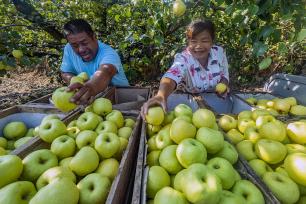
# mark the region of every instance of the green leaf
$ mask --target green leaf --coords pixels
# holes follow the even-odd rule
[[[268,48],[268,46],[261,42],[255,42],[253,45],[253,54],[257,56],[257,57],[262,56],[264,55]]]
[[[259,63],[259,70],[263,70],[266,69],[271,65],[272,61],[271,57],[268,57],[264,59]]]
[[[234,6],[232,5],[228,6],[227,6],[225,10],[225,13],[229,15],[234,11]]]
[[[272,26],[268,25],[266,26],[265,26],[262,28],[260,34],[258,35],[264,38],[264,39],[268,37],[268,36],[272,34],[270,33],[273,33],[274,29]]]
[[[285,54],[289,53],[288,52],[288,48],[287,48],[285,43],[284,42],[280,42],[278,45],[278,53],[282,55]]]
[[[258,12],[259,8],[257,5],[252,4],[252,6],[251,4],[248,8],[248,12],[250,15],[254,15]]]
[[[306,29],[302,29],[297,35],[297,41],[301,42],[302,41],[306,38]]]

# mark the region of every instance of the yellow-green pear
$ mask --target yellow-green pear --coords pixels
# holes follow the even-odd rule
[[[109,158],[102,161],[99,165],[96,171],[95,172],[107,177],[111,180],[109,181],[113,181],[117,174],[119,169],[119,162],[117,160],[113,158]]]
[[[0,137],[0,147],[1,147],[5,149],[7,146],[7,139],[1,136]]]
[[[70,85],[76,83],[84,84],[84,79],[78,76],[73,76],[70,80]]]
[[[274,109],[283,114],[287,114],[289,112],[290,108],[290,104],[284,99],[279,99],[275,101],[274,105]]]
[[[105,176],[103,176],[97,173],[91,173],[82,179],[77,185],[78,188],[80,193],[80,196],[78,204],[100,204],[105,203],[106,200],[111,187],[111,181]]]
[[[219,94],[223,94],[227,89],[227,85],[223,83],[218,83],[216,86],[215,91]]]
[[[183,1],[181,0],[176,0],[173,5],[173,11],[174,15],[179,17],[180,16],[184,15],[185,11],[186,11],[186,7]]]
[[[27,204],[36,193],[36,191],[35,187],[33,183],[28,181],[17,181],[7,185],[0,189],[0,203],[3,204]]]
[[[72,92],[68,92],[66,91],[67,87],[62,87],[55,90],[52,95],[52,100],[55,106],[55,107],[64,112],[67,112],[72,110],[76,108],[78,106],[74,103],[70,102],[70,99],[74,96],[75,92],[71,91]]]
[[[0,188],[2,188],[4,186],[17,180],[21,174],[23,169],[23,166],[22,161],[18,156],[14,155],[2,155],[4,156],[0,156]]]
[[[306,116],[306,106],[299,105],[295,105],[291,107],[290,110],[290,114],[300,116]]]
[[[77,76],[81,78],[85,81],[87,81],[89,78],[88,74],[86,72],[82,72],[77,75]]]
[[[79,176],[84,176],[92,172],[98,167],[99,163],[99,158],[98,154],[95,149],[89,146],[83,146],[72,159],[69,165],[69,168],[75,173]]]
[[[60,179],[57,179],[43,188],[38,191],[34,197],[30,200],[29,204],[77,204],[79,200],[79,191],[75,183],[68,178],[64,178]]]
[[[23,56],[23,52],[20,50],[14,50],[13,49],[12,54],[15,58],[19,59]]]
[[[294,106],[297,105],[297,101],[295,97],[288,97],[283,99],[286,101],[288,101],[286,102],[290,104],[290,106]]]
[[[38,190],[42,188],[51,183],[57,179],[67,178],[74,182],[75,184],[76,180],[76,177],[72,171],[68,168],[59,166],[56,166],[45,171],[38,179],[36,183],[36,186]]]

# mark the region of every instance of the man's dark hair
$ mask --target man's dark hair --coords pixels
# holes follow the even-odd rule
[[[208,31],[211,36],[212,40],[216,39],[215,38],[215,27],[211,20],[197,20],[192,22],[188,25],[186,32],[187,39],[191,39],[193,38],[200,33],[204,31]]]
[[[94,33],[89,23],[83,19],[75,19],[68,22],[64,25],[64,36],[66,37],[70,34],[77,34],[82,32],[86,32],[89,36],[93,36]]]

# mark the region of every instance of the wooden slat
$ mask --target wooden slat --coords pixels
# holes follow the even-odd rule
[[[136,166],[135,179],[134,183],[132,199],[131,203],[134,204],[140,204],[141,200],[142,193],[143,175],[143,169],[145,165],[144,162],[145,155],[146,153],[145,149],[146,143],[145,136],[146,138],[146,125],[143,121],[141,132],[139,147]]]
[[[129,189],[128,188],[130,182],[132,178],[131,177],[133,173],[134,166],[136,159],[138,151],[140,133],[140,129],[142,122],[140,116],[138,116],[135,128],[134,129],[127,148],[123,155],[122,159],[121,160],[118,173],[112,184],[112,186],[107,199],[106,203],[109,204],[121,204],[125,202],[127,193]]]

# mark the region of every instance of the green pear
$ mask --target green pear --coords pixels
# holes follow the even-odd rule
[[[89,78],[88,74],[86,72],[82,72],[77,75],[77,76],[81,78],[85,81],[87,81]]]
[[[149,153],[148,152],[147,159],[147,163],[150,167],[154,166],[158,166],[160,165],[159,162],[159,156],[161,152],[160,150],[157,150],[153,151]]]
[[[301,116],[305,116],[306,114],[306,106],[299,105],[295,105],[290,108],[290,113],[293,115]]]
[[[46,149],[41,149],[33,152],[27,155],[23,160],[23,171],[21,176],[22,178],[23,179],[31,181],[35,181],[43,172],[50,168],[58,165],[58,160],[55,154],[53,154],[50,150]]]
[[[7,139],[1,136],[0,137],[0,147],[5,148],[3,149],[7,148]]]
[[[162,167],[158,166],[154,166],[149,169],[147,180],[147,189],[146,187],[147,196],[150,198],[154,198],[157,192],[164,187],[170,185],[170,177],[166,170]]]
[[[124,126],[126,127],[130,127],[133,128],[135,124],[135,121],[133,119],[129,118],[125,118],[124,122]]]
[[[82,147],[72,159],[69,165],[70,169],[79,176],[84,176],[92,172],[98,167],[99,163],[99,157],[97,153],[92,147],[86,146],[84,147]]]
[[[67,178],[74,182],[75,184],[76,180],[76,177],[72,171],[68,168],[59,166],[56,166],[45,171],[38,179],[36,183],[36,186],[38,190],[39,190],[49,184],[56,180],[56,179]]]
[[[28,204],[32,197],[36,194],[36,190],[34,185],[32,182],[26,181],[18,181],[11,183],[0,189],[0,203],[3,204]]]
[[[107,113],[106,119],[107,121],[111,121],[115,123],[117,125],[118,129],[122,127],[123,127],[124,123],[124,118],[121,112],[117,110],[112,110],[108,115]]]
[[[173,11],[174,15],[179,17],[180,16],[184,15],[185,11],[186,11],[186,7],[183,1],[181,0],[176,0],[173,5]]]
[[[29,128],[31,129],[28,129],[27,134],[26,132],[25,137],[34,137],[34,128]]]
[[[46,142],[51,143],[53,140],[62,135],[65,135],[67,132],[67,128],[65,124],[60,120],[56,119],[50,119],[52,120],[48,120],[45,122],[40,124],[38,132],[41,139]]]
[[[27,128],[24,122],[18,121],[13,121],[15,122],[11,122],[7,124],[6,124],[3,130],[3,136],[8,139],[14,140],[18,139],[22,137],[26,134],[27,130]]]
[[[82,179],[77,185],[78,188],[80,192],[80,198],[78,203],[81,204],[100,204],[105,203],[106,199],[107,199],[108,193],[111,187],[111,182],[107,177],[97,173],[91,173]]]
[[[23,168],[22,160],[17,156],[15,155],[2,155],[4,156],[0,156],[0,188],[1,188],[6,185],[15,181],[18,179],[22,172]]]
[[[23,55],[23,54],[22,50],[18,50],[16,49],[12,51],[12,55],[17,59],[21,59]]]
[[[102,161],[99,165],[96,171],[95,172],[107,177],[111,180],[109,181],[113,181],[117,174],[119,169],[119,163],[116,159],[112,158],[110,158]]]
[[[112,110],[112,103],[109,99],[105,98],[99,98],[95,99],[95,100],[92,105],[93,111],[95,113],[99,115],[104,117],[105,116],[109,114]]]
[[[69,168],[69,165],[73,157],[68,157],[63,159],[59,162],[59,166]]]
[[[76,108],[78,106],[74,103],[70,102],[70,99],[74,96],[75,92],[68,92],[66,91],[67,87],[60,87],[53,92],[52,96],[52,100],[55,106],[55,107],[64,112],[67,112],[72,110]]]
[[[61,120],[61,119],[58,115],[54,114],[49,114],[47,115],[42,119],[41,124],[47,121],[52,119],[56,119]]]
[[[78,76],[75,76],[71,77],[70,81],[70,85],[76,83],[84,84],[84,82],[83,78],[82,78]]]
[[[30,200],[29,204],[77,204],[79,199],[79,191],[75,183],[72,182],[71,179],[67,178],[63,178],[61,179],[57,179],[43,188],[38,191],[34,197]]]

